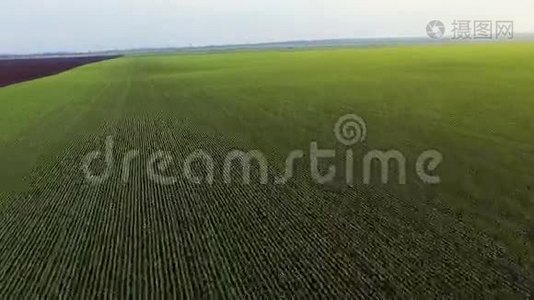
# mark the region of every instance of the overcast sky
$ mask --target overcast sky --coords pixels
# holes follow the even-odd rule
[[[56,51],[78,51],[137,48],[148,47],[193,46],[313,39],[413,36],[424,36],[426,24],[433,19],[440,19],[449,27],[454,19],[465,19],[514,20],[515,32],[534,32],[534,0],[449,0],[445,1],[399,0],[0,0],[0,53],[30,53]]]

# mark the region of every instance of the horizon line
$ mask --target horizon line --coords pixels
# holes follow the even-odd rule
[[[442,42],[447,41],[446,39],[434,40],[423,35],[417,36],[407,35],[405,36],[385,36],[363,37],[330,38],[320,39],[302,39],[288,40],[272,41],[241,43],[217,44],[207,44],[195,46],[194,45],[186,46],[149,46],[143,47],[114,49],[110,48],[103,50],[70,51],[66,50],[61,50],[41,52],[13,53],[0,53],[0,57],[13,57],[34,56],[73,55],[117,53],[124,52],[135,52],[165,50],[190,50],[216,48],[232,48],[275,45],[281,45],[293,43],[308,43],[344,41],[385,40],[422,39],[426,40],[430,43]],[[514,35],[534,37],[534,32],[519,32],[514,34]],[[494,41],[500,41],[496,39],[491,39]]]

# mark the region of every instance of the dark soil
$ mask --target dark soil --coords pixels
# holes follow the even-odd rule
[[[81,66],[86,64],[93,63],[109,59],[117,58],[119,56],[94,56],[90,57],[70,57],[48,58],[15,59],[9,60],[0,60],[0,87],[4,87],[9,85],[53,75]]]

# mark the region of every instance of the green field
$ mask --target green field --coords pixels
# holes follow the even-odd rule
[[[295,51],[285,51],[133,57],[126,57],[86,66],[55,76],[0,89],[0,295],[5,298],[51,295],[97,297],[176,295],[184,297],[248,296],[329,297],[368,297],[402,295],[529,295],[533,289],[534,255],[534,44],[519,43]],[[407,158],[407,184],[373,182],[364,185],[359,174],[354,187],[337,178],[323,185],[311,180],[307,160],[296,163],[296,176],[285,185],[225,183],[219,167],[230,150],[261,150],[268,158],[270,179],[283,168],[287,154],[294,149],[308,150],[313,140],[322,147],[346,151],[331,131],[338,117],[353,113],[365,119],[368,129],[366,141],[354,146],[355,170],[361,170],[361,154],[370,149],[398,149]],[[84,177],[81,167],[84,156],[94,150],[103,151],[107,136],[113,136],[116,165],[110,178],[101,185],[91,185]],[[191,183],[179,172],[181,161],[198,148],[210,153],[218,164],[213,185]],[[413,168],[418,155],[429,148],[442,152],[444,160],[436,171],[442,183],[434,185],[421,183]],[[144,171],[151,153],[160,150],[171,154],[176,162],[161,172],[179,178],[173,185],[156,184]],[[129,182],[123,183],[120,166],[125,153],[137,149],[142,157],[133,161]],[[95,170],[104,170],[102,161],[94,166]],[[333,163],[341,166],[341,155]]]

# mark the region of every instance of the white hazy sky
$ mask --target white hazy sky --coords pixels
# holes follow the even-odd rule
[[[0,53],[29,53],[53,51],[78,51],[154,47],[248,43],[311,39],[411,36],[424,36],[426,24],[433,19],[442,20],[450,30],[453,19],[488,20],[514,20],[515,32],[534,32],[534,0],[448,0],[444,1],[420,0],[0,0]]]

